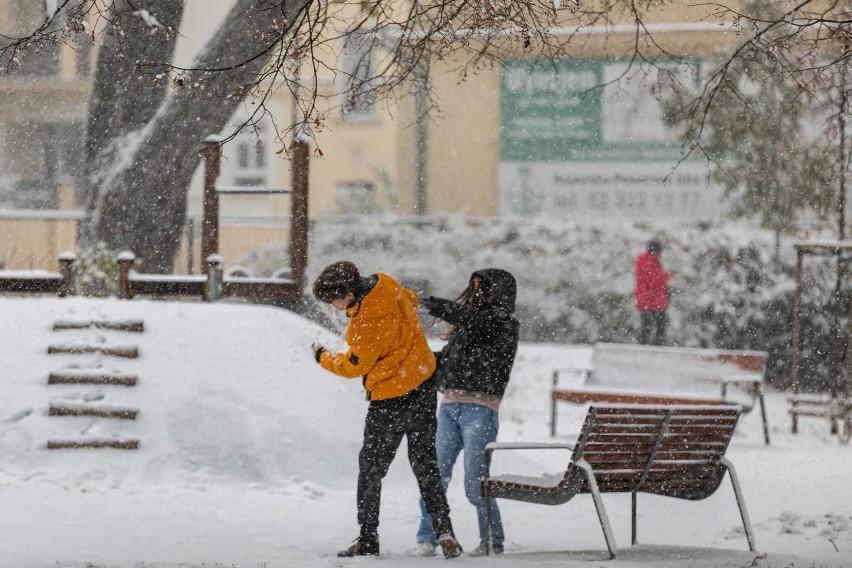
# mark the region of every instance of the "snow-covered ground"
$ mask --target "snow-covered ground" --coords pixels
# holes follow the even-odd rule
[[[333,553],[357,535],[354,496],[362,421],[366,408],[359,382],[342,380],[317,368],[308,348],[314,340],[333,346],[337,336],[292,313],[273,308],[217,304],[46,298],[0,298],[0,568],[193,567],[437,566],[445,560],[409,558],[405,552],[413,546],[418,515],[416,487],[403,451],[392,466],[383,491],[380,559],[337,559]],[[618,559],[609,562],[591,499],[582,495],[557,508],[500,501],[507,535],[507,553],[501,557],[456,559],[454,565],[542,567],[850,567],[852,558],[852,446],[841,446],[821,420],[803,420],[798,436],[790,435],[783,394],[770,393],[768,400],[773,443],[764,447],[758,413],[743,418],[728,455],[737,468],[756,535],[758,553],[748,552],[730,482],[705,501],[693,502],[639,495],[639,546],[630,547],[630,496],[603,496],[619,548]],[[548,436],[550,370],[554,368],[586,363],[591,350],[578,346],[523,344],[502,412],[500,441],[546,441]],[[500,458],[493,469],[531,476],[555,472],[565,467],[565,454],[529,454]],[[137,374],[137,386],[48,385],[49,373],[72,370]],[[477,538],[474,512],[456,479],[448,492],[457,532],[464,547],[474,548]],[[48,416],[50,403],[139,410],[137,420]],[[47,440],[139,439],[139,450],[45,450]],[[93,328],[53,332],[55,320],[86,321],[143,319],[146,330],[141,334]],[[47,354],[48,345],[138,346],[138,360],[91,354]],[[584,408],[565,406],[560,415],[560,439],[570,440],[584,413]]]

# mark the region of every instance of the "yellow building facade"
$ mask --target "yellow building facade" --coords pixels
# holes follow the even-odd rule
[[[550,31],[565,47],[565,58],[535,61],[518,41],[507,41],[502,50],[505,64],[482,65],[461,75],[461,59],[433,62],[430,81],[436,107],[423,119],[416,96],[377,101],[346,111],[339,77],[323,71],[318,79],[318,101],[324,117],[322,128],[313,131],[309,215],[358,214],[513,216],[552,214],[562,218],[635,214],[640,193],[649,204],[661,178],[671,165],[672,134],[661,133],[650,87],[638,73],[625,75],[627,88],[615,83],[603,90],[593,88],[626,72],[626,59],[639,49],[648,58],[662,57],[665,51],[697,62],[737,40],[729,22],[712,20],[691,2],[670,2],[645,18],[653,44],[626,24],[577,32],[566,9],[564,26]],[[79,168],[87,105],[96,49],[74,49],[71,45],[60,48],[54,59],[33,70],[25,58],[20,69],[0,77],[0,256],[8,268],[54,268],[59,252],[75,248],[75,224],[82,214],[74,202],[74,172]],[[263,247],[286,247],[288,235],[289,197],[276,194],[221,197],[221,253],[230,264]],[[219,185],[281,188],[290,186],[290,171],[271,121],[265,121],[258,132],[244,132],[225,146]],[[186,0],[183,26],[176,38],[176,63],[186,66],[225,16],[233,0]],[[199,167],[189,189],[188,222],[176,272],[197,271],[203,176]],[[15,35],[42,17],[36,2],[0,0],[0,33]],[[287,89],[278,89],[268,104],[279,127],[290,127],[298,113]],[[348,51],[343,47],[323,54],[337,67]],[[686,172],[682,180],[698,187],[707,181]],[[667,214],[664,203],[645,216]],[[241,124],[247,114],[236,114],[232,125]],[[49,143],[64,140],[60,150]],[[639,104],[624,102],[639,96]]]

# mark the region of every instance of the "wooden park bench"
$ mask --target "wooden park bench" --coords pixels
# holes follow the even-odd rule
[[[537,504],[557,505],[568,502],[579,493],[591,493],[611,559],[616,557],[616,546],[601,497],[603,493],[632,493],[632,545],[637,543],[637,496],[639,492],[690,500],[706,499],[719,488],[725,473],[729,473],[750,550],[755,551],[754,536],[735,469],[725,454],[741,412],[739,406],[616,406],[595,404],[590,407],[576,444],[550,443],[491,443],[486,448],[485,462],[486,472],[481,486],[486,505],[486,526],[490,528],[491,498],[511,499]],[[497,450],[528,450],[567,448],[573,452],[566,469],[561,475],[535,479],[513,476],[491,477],[490,472],[492,453]]]
[[[555,436],[557,427],[557,403],[561,401],[578,404],[593,403],[668,405],[672,404],[705,405],[740,405],[748,413],[756,406],[760,407],[765,445],[770,442],[763,383],[768,353],[761,351],[726,350],[598,343],[594,345],[590,368],[555,369],[552,376],[551,405],[551,436]],[[571,388],[559,388],[560,379],[567,374],[573,375],[581,384]],[[743,395],[733,400],[730,387],[734,387]]]
[[[843,444],[848,444],[852,438],[852,396],[833,396],[818,394],[794,394],[788,397],[788,402],[790,406],[788,411],[792,419],[792,433],[798,433],[798,418],[804,416],[828,419],[831,434],[837,434],[839,441]]]

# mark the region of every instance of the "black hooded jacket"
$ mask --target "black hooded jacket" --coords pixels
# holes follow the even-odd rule
[[[516,295],[516,283],[514,277],[505,270],[492,268],[474,272],[471,278],[479,276],[490,303],[478,309],[441,298],[429,298],[424,302],[430,314],[453,325],[457,328],[439,355],[436,376],[440,390],[457,389],[484,393],[502,397],[510,377],[517,350],[519,335],[519,324],[514,315]]]

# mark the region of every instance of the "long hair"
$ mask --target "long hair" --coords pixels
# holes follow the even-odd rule
[[[481,276],[475,275],[471,277],[467,287],[455,301],[464,306],[468,306],[474,309],[482,309],[490,304],[491,299],[484,287]],[[446,331],[440,334],[441,338],[448,341],[458,330],[457,326],[450,326]]]

